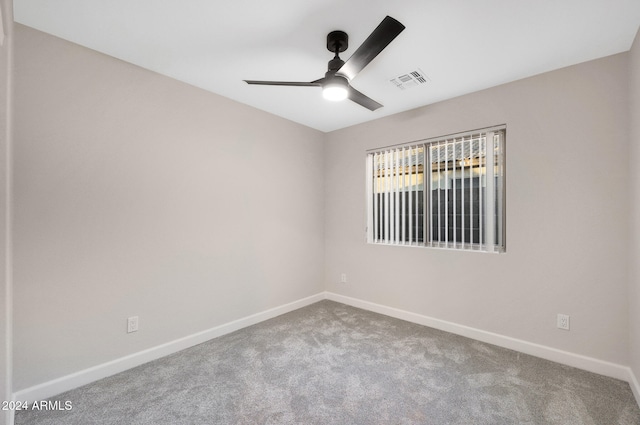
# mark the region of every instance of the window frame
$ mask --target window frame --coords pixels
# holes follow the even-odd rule
[[[373,245],[408,246],[463,251],[501,253],[506,252],[506,138],[507,128],[505,124],[366,150],[366,224],[365,228],[366,242]],[[472,237],[465,242],[464,224],[467,219],[472,223],[474,207],[468,207],[467,214],[471,211],[470,217],[466,217],[464,204],[465,180],[470,183],[479,178],[480,186],[477,192],[480,199],[477,209],[479,213],[477,229],[480,235],[475,243]],[[435,171],[438,177],[438,203],[442,193],[440,172],[444,165],[444,171],[446,203],[450,202],[448,192],[452,193],[454,206],[456,204],[456,192],[461,189],[462,196],[460,218],[453,212],[453,226],[448,225],[449,212],[445,210],[444,215],[439,204],[435,212],[432,204],[436,192],[433,188]],[[443,217],[445,221],[445,242],[441,234],[434,240],[434,222],[440,230]],[[494,161],[494,167],[487,167],[488,143],[493,143],[491,157]],[[455,232],[457,220],[462,223],[460,241]],[[412,228],[417,232],[422,222],[421,237],[412,238]],[[438,158],[437,162],[433,162],[431,156],[435,148]],[[374,164],[374,158],[379,159],[381,154],[385,163]],[[386,186],[381,191],[380,184],[388,185],[390,180],[393,188]],[[474,193],[471,185],[466,193]],[[442,158],[441,147],[444,147],[444,162]],[[469,176],[465,177],[465,162]],[[462,187],[458,186],[457,180],[462,180]],[[476,140],[479,147],[471,147]],[[433,164],[437,164],[438,170],[434,171]],[[473,235],[473,228],[469,227],[468,231]],[[465,143],[470,143],[465,153]],[[477,148],[477,158],[472,155]],[[461,175],[456,175],[456,169],[460,170]],[[449,240],[452,228],[454,236]],[[422,179],[421,189],[419,183],[421,175]],[[418,200],[422,205],[418,209]],[[374,232],[378,238],[374,241]],[[472,174],[479,172],[478,177]],[[387,209],[378,211],[382,207]]]

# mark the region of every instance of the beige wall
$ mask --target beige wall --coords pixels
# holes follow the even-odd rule
[[[640,379],[640,32],[639,30],[629,55],[630,69],[629,75],[630,111],[630,168],[632,173],[630,180],[632,205],[630,210],[631,224],[630,238],[631,242],[629,261],[631,273],[629,298],[630,306],[630,365],[637,381]]]
[[[482,91],[327,134],[325,150],[325,278],[328,291],[551,347],[624,365],[628,364],[627,253],[628,191],[627,54],[620,54]],[[365,244],[365,150],[373,148],[490,126],[507,123],[507,253],[502,255],[369,245]],[[555,327],[557,312],[571,315],[570,333]],[[349,283],[339,284],[340,273],[347,273]]]
[[[10,92],[9,88],[12,62],[11,51],[13,21],[12,4],[11,0],[0,0],[0,7],[4,38],[0,50],[0,188],[0,317],[0,401],[11,399],[11,336],[11,289],[8,256],[10,250],[9,239],[9,229],[7,225],[10,205],[10,179],[9,175],[10,165],[10,139],[11,135],[10,124]],[[0,425],[10,422],[10,411],[0,411]]]
[[[640,129],[635,121],[640,103],[640,48],[637,40],[630,55],[620,54],[475,93],[324,135],[315,131],[16,24],[14,191],[15,285],[15,391],[326,290],[623,365],[629,364],[640,375],[640,281],[637,268],[627,269],[628,222],[635,226],[630,261],[634,266],[640,240],[640,198],[634,185],[632,203],[628,197],[629,181],[640,185],[640,169],[628,163],[629,121],[633,144],[631,163],[640,161]],[[507,123],[507,254],[499,255],[365,245],[364,150],[503,123]],[[558,312],[572,315],[571,332],[554,328]],[[125,334],[126,316],[140,315],[140,332]],[[6,60],[0,55],[0,81],[7,78]],[[339,284],[340,273],[348,273],[348,284]],[[627,85],[629,68],[632,82],[630,99]]]
[[[321,133],[16,24],[15,139],[15,391],[321,292],[323,283],[323,137]],[[126,334],[127,316],[140,316],[140,332]]]
[[[0,0],[0,8],[4,33],[3,43],[0,47],[0,184],[0,315],[0,401],[11,399],[12,388],[11,383],[11,300],[10,263],[10,252],[8,218],[10,211],[10,147],[11,141],[10,110],[11,103],[10,92],[10,81],[12,61],[11,50],[13,21],[12,4],[11,0]],[[9,424],[11,411],[0,411],[0,425]]]

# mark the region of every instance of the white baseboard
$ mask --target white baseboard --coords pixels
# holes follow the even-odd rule
[[[121,372],[159,358],[169,355],[212,339],[264,321],[295,310],[325,299],[324,292],[258,313],[194,334],[96,366],[89,368],[13,393],[13,400],[26,401],[31,402],[46,399],[56,395]]]
[[[633,385],[630,381],[631,369],[628,367],[577,354],[572,353],[498,334],[410,312],[370,302],[333,293],[327,291],[326,299],[400,319],[452,333],[538,357],[599,374],[629,382],[633,389]],[[638,388],[636,380],[636,388],[634,392],[638,401]]]

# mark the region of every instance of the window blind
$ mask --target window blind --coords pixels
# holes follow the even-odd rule
[[[373,150],[367,153],[367,239],[369,243],[499,252],[505,251],[505,126],[486,129]]]

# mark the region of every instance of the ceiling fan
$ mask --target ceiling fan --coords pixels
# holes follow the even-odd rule
[[[323,95],[326,99],[338,101],[347,98],[372,111],[384,106],[355,89],[350,85],[350,81],[363,69],[389,44],[404,30],[405,26],[390,16],[386,16],[383,20],[349,59],[345,62],[338,55],[348,48],[348,35],[342,31],[333,31],[327,35],[327,49],[336,55],[328,63],[328,70],[323,78],[309,82],[262,81],[250,80],[244,80],[247,84],[260,85],[318,87],[323,88]]]

